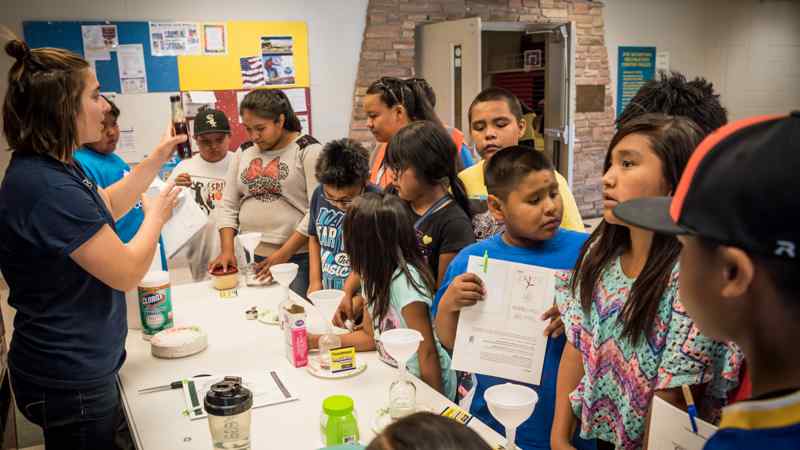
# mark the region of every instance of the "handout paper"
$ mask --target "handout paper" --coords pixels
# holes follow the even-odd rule
[[[709,423],[696,418],[698,433],[693,433],[688,413],[670,404],[658,396],[654,396],[653,400],[648,439],[648,449],[653,450],[701,450],[710,436],[716,432],[717,428]]]
[[[118,40],[117,25],[83,25],[81,28],[84,56],[87,60],[104,61],[110,60],[110,50],[116,49],[119,44]]]
[[[298,88],[296,89],[284,89],[283,91],[287,96],[294,111],[295,112],[307,112],[306,94],[306,90],[303,88]]]
[[[469,256],[467,271],[478,275],[482,280],[487,291],[485,299],[474,306],[462,309],[459,317],[453,355],[453,369],[484,374],[532,384],[540,384],[548,338],[542,335],[547,323],[539,318],[554,302],[554,270],[489,258],[485,273],[483,257]]]
[[[115,153],[128,163],[141,161],[142,157],[137,151],[135,133],[135,129],[131,127],[127,129],[120,129],[120,133]]]
[[[308,116],[306,115],[297,115],[297,117],[301,125],[301,133],[306,134],[311,134],[311,133]]]
[[[158,56],[200,55],[201,51],[199,27],[197,23],[185,22],[150,22],[149,26],[151,45],[151,55]]]
[[[214,92],[210,91],[191,91],[187,94],[189,94],[190,102],[197,104],[216,104],[217,100]]]
[[[166,256],[168,259],[172,257],[198,232],[203,229],[208,221],[208,217],[198,204],[193,200],[191,191],[187,189],[183,189],[178,196],[178,201],[177,205],[173,210],[171,218],[163,225],[161,236],[164,243]],[[159,178],[155,178],[153,182],[145,194],[151,197],[158,195],[166,184]]]
[[[118,66],[121,85],[123,94],[140,93],[147,93],[147,80],[143,48],[143,44],[124,44],[118,46],[117,50]]]
[[[243,385],[253,392],[253,403],[252,408],[256,408],[299,400],[287,387],[286,377],[281,375],[279,371],[261,371],[257,372],[250,372],[242,375],[236,374],[229,375],[241,376]],[[206,393],[210,390],[212,385],[223,380],[224,376],[207,377],[190,379],[183,383],[183,390],[188,413],[191,420],[201,419],[207,416],[203,406]]]

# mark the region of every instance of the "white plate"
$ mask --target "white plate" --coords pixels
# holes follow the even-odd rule
[[[371,423],[372,431],[377,435],[381,433],[385,428],[393,422],[393,421],[389,413],[389,407],[387,406],[376,411],[375,415]],[[426,405],[417,404],[415,412],[426,412],[437,413],[432,408]]]
[[[310,358],[306,368],[307,371],[315,377],[329,379],[340,379],[347,378],[359,375],[367,369],[367,363],[363,361],[357,361],[355,370],[345,371],[347,372],[332,373],[330,370],[322,369],[319,364],[319,356]]]
[[[259,307],[257,315],[259,322],[270,325],[280,325],[280,322],[277,310],[268,309]]]

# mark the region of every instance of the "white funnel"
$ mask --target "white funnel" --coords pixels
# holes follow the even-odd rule
[[[261,240],[261,233],[255,232],[251,232],[237,235],[241,245],[246,251],[249,256],[249,260],[245,263],[249,264],[253,262],[254,252]]]
[[[489,387],[484,394],[484,398],[493,417],[497,420],[505,427],[506,431],[507,445],[504,447],[509,450],[515,449],[515,437],[516,429],[519,425],[530,417],[538,400],[538,395],[534,390],[528,387],[516,384],[509,383],[505,383]]]
[[[424,340],[422,334],[416,330],[405,328],[399,328],[386,331],[381,334],[379,339],[382,344],[385,351],[398,363],[400,367],[404,367],[406,362],[417,352],[420,342]]]
[[[332,322],[333,317],[345,293],[344,291],[335,289],[324,289],[322,290],[316,291],[308,295],[309,300],[310,300],[320,313],[324,322],[330,325]]]
[[[290,285],[294,280],[300,267],[294,263],[284,263],[271,266],[270,268],[270,272],[274,280],[278,282],[283,287],[288,289]]]

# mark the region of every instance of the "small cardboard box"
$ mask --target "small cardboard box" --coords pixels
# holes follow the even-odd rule
[[[296,367],[303,367],[307,365],[308,361],[308,351],[305,309],[299,305],[293,304],[285,309],[286,319],[286,326],[284,329],[286,356],[290,363]]]

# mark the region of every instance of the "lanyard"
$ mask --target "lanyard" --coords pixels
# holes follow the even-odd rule
[[[415,221],[414,226],[415,230],[419,230],[419,228],[431,215],[445,206],[450,203],[451,199],[450,195],[444,195],[431,206],[420,218]]]

